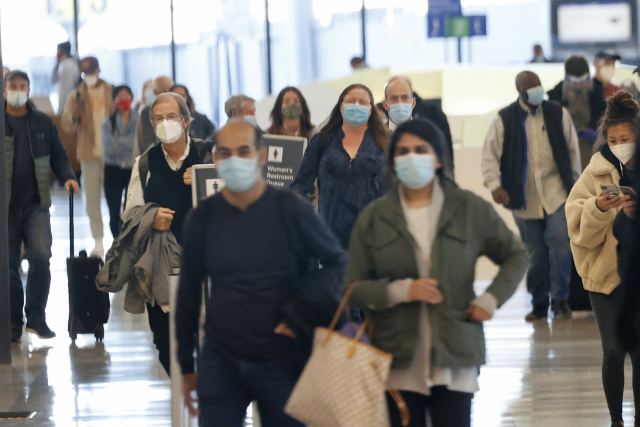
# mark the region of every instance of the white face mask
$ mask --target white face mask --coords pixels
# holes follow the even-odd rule
[[[255,126],[257,125],[257,119],[255,115],[245,115],[244,117],[243,115],[243,120]]]
[[[613,65],[607,65],[602,67],[600,71],[600,75],[604,81],[609,82],[612,80],[615,74],[615,66]]]
[[[624,164],[627,164],[633,157],[635,153],[636,147],[636,143],[626,143],[624,144],[619,144],[614,146],[610,146],[611,151],[618,159],[618,160]]]
[[[89,87],[93,87],[97,85],[99,79],[97,74],[87,74],[89,75],[85,75],[83,80],[87,85]]]
[[[19,91],[7,90],[7,94],[6,98],[8,104],[15,108],[20,108],[24,106],[28,100],[28,96],[26,91]]]
[[[166,119],[156,125],[156,134],[158,138],[162,143],[166,144],[170,144],[174,143],[179,139],[183,132],[182,120],[181,122],[174,121],[170,121]]]

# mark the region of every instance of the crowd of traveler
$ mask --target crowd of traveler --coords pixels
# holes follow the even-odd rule
[[[264,427],[303,426],[283,411],[313,348],[315,327],[328,327],[346,292],[355,323],[364,318],[374,326],[368,338],[374,347],[394,357],[385,386],[400,393],[404,407],[392,390],[386,396],[391,427],[407,425],[403,410],[410,412],[409,426],[460,427],[470,426],[472,396],[479,390],[478,375],[486,361],[483,325],[514,293],[524,274],[533,307],[525,321],[547,320],[550,307],[555,319],[570,318],[569,293],[573,265],[589,295],[600,331],[604,353],[602,379],[612,425],[621,425],[625,356],[631,354],[635,402],[640,403],[640,353],[637,272],[640,253],[640,224],[634,216],[639,181],[636,175],[636,140],[640,132],[640,108],[633,96],[612,83],[618,54],[607,49],[596,56],[594,78],[584,57],[572,56],[565,63],[565,79],[547,93],[535,72],[523,71],[515,77],[517,100],[499,111],[487,133],[481,162],[484,181],[495,203],[513,212],[521,241],[507,226],[490,203],[455,184],[454,151],[447,117],[436,104],[420,98],[408,77],[394,76],[384,87],[384,101],[376,105],[371,89],[359,83],[344,88],[328,118],[316,127],[302,91],[287,86],[276,97],[266,133],[309,140],[290,190],[279,190],[267,184],[261,173],[268,156],[256,118],[256,101],[243,94],[232,96],[224,105],[229,122],[220,129],[199,111],[188,88],[163,75],[145,83],[138,104],[129,85],[113,86],[101,79],[96,57],[77,59],[63,42],[51,81],[60,81],[61,128],[76,135],[82,187],[78,183],[53,121],[28,103],[30,81],[26,73],[12,70],[4,78],[9,204],[12,342],[20,341],[26,315],[26,330],[46,339],[56,336],[46,324],[45,311],[50,283],[51,233],[48,211],[51,201],[49,168],[71,193],[83,191],[95,246],[92,255],[106,260],[97,284],[102,291],[119,292],[126,284],[125,311],[140,314],[146,311],[161,365],[168,375],[181,375],[185,402],[193,414],[200,414],[203,426],[241,427],[249,404],[256,401]],[[193,165],[214,163],[225,188],[192,208]],[[175,315],[180,372],[170,372],[168,275],[179,266],[181,274]],[[476,261],[485,255],[500,268],[490,286],[479,296],[474,291]],[[100,200],[104,189],[114,243],[105,256]],[[25,297],[20,276],[21,246],[30,265]],[[200,309],[205,304],[205,343],[199,344]],[[366,69],[366,62],[354,57],[353,69]],[[547,62],[540,47],[532,62]]]

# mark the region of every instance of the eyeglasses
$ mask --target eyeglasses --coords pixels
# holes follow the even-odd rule
[[[154,116],[153,121],[154,125],[156,125],[164,120],[173,121],[179,122],[182,121],[182,117],[178,114],[172,113],[165,117],[158,115]]]

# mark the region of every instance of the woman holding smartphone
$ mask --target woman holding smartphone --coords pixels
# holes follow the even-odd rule
[[[624,381],[624,365],[626,354],[630,354],[634,372],[633,379],[634,401],[637,409],[640,404],[640,345],[629,320],[635,310],[628,302],[630,289],[621,278],[618,272],[618,260],[623,252],[619,249],[620,227],[613,227],[618,215],[633,214],[634,201],[630,195],[621,194],[619,186],[630,186],[635,163],[636,138],[640,133],[640,107],[627,92],[619,92],[608,99],[606,112],[602,125],[602,132],[607,141],[594,156],[571,192],[566,204],[566,213],[572,250],[577,270],[582,278],[585,289],[590,292],[590,298],[600,331],[604,355],[602,373],[603,386],[613,426],[623,425],[622,412]],[[640,425],[640,417],[636,416],[636,425]]]

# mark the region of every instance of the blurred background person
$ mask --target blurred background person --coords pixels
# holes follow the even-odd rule
[[[358,215],[370,202],[385,195],[388,187],[385,159],[385,149],[389,135],[374,109],[374,100],[371,91],[365,85],[355,84],[346,88],[340,96],[326,124],[319,133],[311,139],[301,163],[299,171],[289,189],[304,196],[315,192],[314,182],[318,179],[319,195],[319,212],[336,236],[344,249],[348,249],[351,232]]]
[[[640,108],[627,92],[620,92],[608,99],[607,108],[602,127],[607,143],[596,153],[569,195],[566,207],[569,234],[575,263],[585,288],[590,292],[590,298],[599,328],[603,350],[602,381],[612,426],[623,425],[622,411],[625,376],[624,371],[626,354],[630,353],[633,370],[633,391],[636,411],[640,409],[640,347],[637,332],[633,327],[639,301],[630,297],[637,297],[638,293],[634,286],[621,279],[620,272],[626,270],[625,258],[620,250],[626,251],[630,245],[626,237],[631,230],[624,224],[627,220],[626,215],[633,216],[635,203],[629,203],[632,196],[604,191],[600,186],[613,184],[615,188],[632,185],[631,177],[635,168],[636,141],[640,131]],[[640,422],[640,417],[636,416],[636,425]]]
[[[452,170],[454,155],[452,138],[449,123],[446,115],[440,107],[431,101],[422,99],[413,89],[412,81],[407,76],[396,76],[391,78],[385,87],[385,100],[382,104],[388,118],[390,115],[391,105],[398,104],[393,108],[396,119],[401,122],[393,122],[393,120],[388,120],[389,128],[392,132],[403,120],[409,120],[409,118],[419,118],[429,120],[435,124],[443,133],[448,149],[446,162],[451,162]],[[405,103],[410,103],[414,106],[410,111],[410,117],[406,118],[408,108]],[[415,99],[415,103],[406,97],[411,92],[411,98]],[[404,109],[403,115],[399,115],[400,109]],[[400,98],[407,98],[404,101]]]
[[[537,44],[533,46],[533,55],[534,53],[533,59],[529,62],[532,63],[551,63],[552,61],[546,58],[543,49],[541,45]]]
[[[276,100],[273,108],[270,114],[271,125],[267,131],[267,133],[275,135],[296,136],[304,137],[309,141],[314,133],[314,126],[311,122],[309,109],[306,100],[300,91],[294,87],[285,87],[279,94]]]
[[[3,81],[6,77],[6,76],[10,71],[9,67],[3,66]]]
[[[604,114],[606,107],[606,103],[603,96],[603,85],[598,79],[591,79],[589,65],[584,57],[573,55],[565,61],[565,79],[547,93],[550,100],[558,102],[567,108],[578,134],[579,140],[581,162],[583,170],[589,163],[592,154],[593,146],[596,140],[599,123]]]
[[[78,59],[71,54],[71,45],[69,41],[58,44],[57,49],[57,61],[51,76],[51,84],[59,83],[58,95],[59,94],[57,114],[62,115],[69,95],[79,82],[80,74]]]
[[[544,91],[538,75],[527,70],[517,75],[515,83],[519,94],[518,100],[500,111],[487,133],[482,160],[482,170],[485,185],[491,192],[495,202],[511,210],[531,258],[531,266],[527,275],[527,289],[531,295],[532,311],[524,317],[526,321],[533,322],[548,318],[550,297],[555,318],[568,318],[572,314],[567,301],[570,293],[571,263],[572,259],[564,207],[569,193],[581,172],[577,136],[568,111],[557,103],[544,100]]]
[[[196,111],[195,107],[195,103],[186,86],[178,84],[171,87],[170,91],[179,95],[186,101],[191,113],[191,122],[189,130],[189,136],[193,138],[210,141],[212,140],[215,133],[215,125],[209,120],[207,116]]]
[[[367,63],[364,57],[356,56],[357,57],[353,57],[350,61],[350,64],[353,71],[354,72],[359,71],[366,70],[370,69],[370,67]]]
[[[69,133],[75,133],[77,138],[77,157],[81,164],[82,180],[82,187],[86,205],[86,210],[90,220],[91,231],[96,246],[90,254],[100,257],[104,257],[103,238],[103,226],[101,210],[101,198],[104,175],[103,149],[101,127],[105,118],[113,113],[115,106],[112,94],[113,87],[99,77],[100,70],[98,59],[94,57],[86,57],[80,61],[80,70],[83,76],[83,81],[69,94],[62,118],[62,128]]]
[[[254,99],[242,94],[231,96],[225,103],[225,112],[229,119],[240,119],[257,126],[256,111],[256,101]]]
[[[174,83],[170,77],[166,76],[158,76],[153,83],[153,98],[150,93],[145,92],[145,101],[147,104],[139,113],[139,119],[136,131],[136,143],[134,146],[133,158],[134,158],[146,152],[151,147],[157,144],[158,140],[152,123],[150,106],[154,99],[160,94],[169,92]]]
[[[143,85],[141,93],[141,97],[135,105],[135,107],[138,111],[139,114],[143,107],[149,106],[155,97],[153,89],[154,81],[150,79],[146,81]]]
[[[133,164],[133,151],[138,114],[136,109],[132,109],[133,93],[130,87],[123,85],[114,88],[112,93],[116,109],[111,115],[104,120],[101,127],[104,158],[104,190],[110,216],[110,229],[114,239],[119,235],[121,224],[121,213],[124,209],[123,202],[123,195],[130,181]]]
[[[605,50],[598,52],[595,57],[594,64],[596,71],[594,78],[602,83],[603,87],[603,96],[605,99],[617,93],[621,88],[611,82],[615,78],[616,62],[621,60],[621,58],[614,49],[605,49]]]

